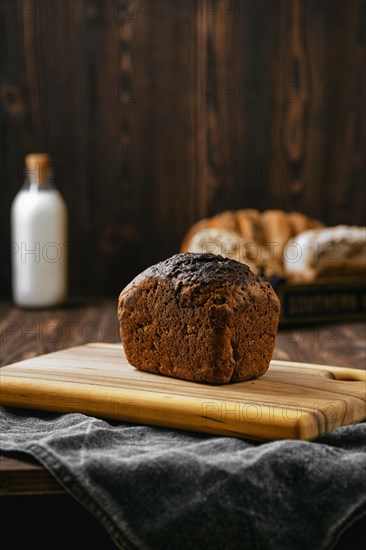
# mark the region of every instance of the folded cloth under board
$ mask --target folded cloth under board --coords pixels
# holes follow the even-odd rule
[[[0,408],[1,447],[2,451],[23,451],[38,459],[76,499],[100,519],[118,547],[124,549],[179,550],[188,548],[200,550],[230,549],[290,550],[327,549],[332,547],[341,533],[357,519],[366,514],[366,422],[339,428],[313,442],[290,440],[263,443],[175,430],[106,421],[79,414],[55,414],[16,409]]]

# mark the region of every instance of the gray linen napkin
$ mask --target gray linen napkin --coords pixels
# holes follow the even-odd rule
[[[313,442],[287,440],[264,443],[165,429],[106,421],[80,414],[55,414],[0,408],[1,449],[5,451],[24,451],[38,459],[78,501],[100,519],[119,548],[164,550],[199,549],[319,550],[331,548],[342,531],[356,519],[366,513],[366,478],[365,473],[366,423],[339,428]]]

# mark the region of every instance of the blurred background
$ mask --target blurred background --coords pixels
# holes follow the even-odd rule
[[[65,198],[69,213],[70,294],[75,295],[116,295],[125,283],[147,266],[177,252],[185,232],[194,221],[226,209],[245,208],[299,210],[329,224],[365,224],[365,59],[366,3],[362,0],[96,0],[92,1],[4,0],[0,6],[1,116],[1,229],[1,294],[6,297],[11,294],[10,249],[10,204],[23,182],[24,156],[32,152],[50,153],[56,172],[56,183]]]

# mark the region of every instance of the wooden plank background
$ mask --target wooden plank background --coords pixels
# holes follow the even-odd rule
[[[148,265],[176,252],[186,229],[196,220],[224,209],[244,207],[299,209],[330,224],[363,224],[365,215],[365,55],[366,3],[362,0],[93,0],[74,0],[66,3],[43,0],[3,0],[0,10],[0,47],[1,225],[0,230],[2,295],[10,294],[10,251],[9,208],[12,200],[23,179],[23,158],[27,152],[45,151],[53,155],[58,184],[68,204],[70,221],[70,281],[72,294],[116,294],[128,280]]]

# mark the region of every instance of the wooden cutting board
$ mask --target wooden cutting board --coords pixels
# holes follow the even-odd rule
[[[0,370],[1,389],[0,400],[1,405],[60,412],[78,412],[111,419],[198,431],[221,435],[265,439],[297,438],[310,440],[339,426],[355,423],[366,418],[366,380],[365,371],[352,369],[273,360],[267,373],[259,379],[227,385],[215,386],[184,381],[138,371],[127,362],[121,344],[105,344],[99,343],[74,348],[41,356],[5,367]]]

